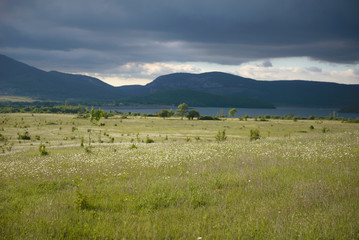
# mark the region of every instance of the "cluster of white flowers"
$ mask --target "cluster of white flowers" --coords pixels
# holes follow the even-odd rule
[[[251,142],[240,139],[229,140],[221,143],[200,141],[184,142],[167,142],[147,144],[138,142],[137,148],[131,148],[131,143],[97,147],[91,148],[91,153],[75,150],[57,151],[46,156],[40,156],[36,154],[25,153],[2,156],[0,160],[0,177],[14,177],[29,176],[33,177],[56,176],[72,176],[88,174],[94,174],[106,176],[124,176],[130,169],[153,168],[173,168],[185,163],[199,163],[207,161],[220,161],[224,159],[243,159],[246,155],[255,158],[264,158],[280,160],[285,159],[290,159],[304,161],[314,161],[330,160],[335,164],[351,159],[359,158],[358,153],[353,150],[359,147],[359,130],[349,133],[345,132],[334,134],[285,138],[269,138]]]

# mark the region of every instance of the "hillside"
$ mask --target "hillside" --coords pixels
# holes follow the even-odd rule
[[[220,72],[211,72],[199,74],[183,73],[177,73],[160,76],[146,86],[133,85],[114,87],[98,79],[82,75],[69,74],[53,71],[48,72],[35,68],[0,54],[0,96],[11,96],[26,97],[41,100],[63,101],[68,100],[73,102],[90,103],[120,102],[126,104],[156,104],[165,105],[180,102],[186,102],[191,105],[212,107],[239,106],[243,107],[266,106],[286,106],[309,107],[344,107],[359,104],[359,85],[349,85],[333,83],[309,81],[260,81]],[[191,94],[187,91],[197,92]],[[206,93],[211,95],[202,95]]]
[[[258,99],[265,102],[269,102],[277,106],[291,106],[314,107],[340,107],[350,105],[354,103],[359,103],[359,85],[349,85],[325,82],[305,81],[298,80],[296,81],[261,81],[245,78],[230,74],[218,72],[211,72],[200,74],[178,73],[161,76],[145,86],[148,91],[152,93],[159,91],[174,89],[184,89],[204,92],[216,95]]]
[[[184,102],[191,106],[204,107],[227,107],[250,108],[274,108],[274,105],[259,100],[248,98],[242,98],[227,96],[221,96],[200,92],[189,90],[167,90],[143,96],[133,97],[121,99],[119,102],[132,105],[138,105],[136,104],[147,105],[172,105],[176,106]]]
[[[0,95],[5,96],[9,95],[20,96],[25,96],[45,100],[57,100],[72,99],[76,100],[99,99],[103,100],[117,98],[116,90],[115,88],[95,78],[81,75],[67,74],[55,71],[47,72],[30,66],[14,60],[3,55],[0,55]]]

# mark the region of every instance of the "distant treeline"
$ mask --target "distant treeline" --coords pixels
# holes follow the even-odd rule
[[[73,114],[77,114],[81,117],[88,118],[90,112],[90,108],[82,105],[73,106],[69,105],[53,105],[57,103],[50,102],[48,103],[41,102],[37,103],[35,102],[30,105],[27,103],[12,103],[12,106],[1,106],[4,104],[0,102],[0,113],[42,113]],[[299,120],[335,120],[354,123],[359,123],[359,119],[354,119],[338,117],[334,114],[330,114],[329,116],[325,117],[315,117],[313,114],[307,117],[294,116],[290,114],[282,116],[274,115],[269,115],[250,117],[249,115],[245,115],[239,118],[239,120],[245,120],[253,118],[256,121],[267,121],[270,119],[277,119],[298,121]],[[125,113],[118,111],[110,111],[103,114],[104,118],[111,117],[117,115],[121,115],[122,118],[126,118],[130,116],[153,117],[159,117],[159,113],[151,114],[142,114],[138,112],[131,112]],[[198,117],[199,120],[218,120],[226,118],[226,115],[222,114],[217,116],[202,116],[204,115]]]
[[[261,115],[254,117],[254,120],[257,121],[267,121],[270,119],[274,119],[291,120],[295,121],[302,120],[335,120],[339,121],[355,123],[359,123],[359,119],[354,119],[348,118],[338,117],[334,114],[329,114],[329,116],[325,117],[317,117],[313,115],[311,115],[308,117],[292,116],[294,115],[289,114],[288,115],[280,116],[276,115],[272,116],[273,115],[267,115],[261,116]],[[244,116],[239,118],[246,120],[246,118],[251,118],[247,115]]]
[[[14,106],[8,107],[10,106],[4,107],[0,107],[0,113],[60,113],[79,114],[85,114],[89,112],[89,109],[86,107],[81,105],[75,106],[60,105],[52,106],[38,106],[34,105],[32,106],[18,107]]]

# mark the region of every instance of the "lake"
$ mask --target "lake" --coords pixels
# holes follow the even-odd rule
[[[237,109],[236,117],[243,116],[247,114],[251,117],[268,115],[274,116],[275,115],[282,116],[290,114],[294,116],[307,117],[311,115],[318,117],[327,117],[331,114],[335,113],[337,117],[351,118],[359,118],[359,114],[351,113],[338,113],[339,109],[335,108],[307,108],[285,107],[278,107],[274,109],[235,108]],[[100,107],[105,111],[116,110],[125,113],[132,112],[136,112],[149,114],[150,113],[154,114],[163,109],[171,109],[171,107],[163,108],[147,108],[125,107]],[[232,108],[222,108],[200,107],[190,107],[190,109],[194,109],[198,111],[202,115],[208,115],[213,116],[218,115],[222,113],[228,116],[228,111]],[[177,107],[173,106],[172,108],[175,112],[176,108]]]

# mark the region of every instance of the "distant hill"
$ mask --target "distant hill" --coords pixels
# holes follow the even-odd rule
[[[350,105],[354,103],[359,103],[359,85],[350,85],[324,82],[306,81],[299,80],[293,81],[260,81],[220,72],[211,72],[200,74],[178,73],[161,76],[157,78],[152,82],[144,87],[151,93],[159,91],[174,89],[183,89],[204,92],[217,95],[247,98],[252,98],[271,103],[277,106],[291,106],[314,107],[338,107]]]
[[[344,107],[342,109],[341,108],[339,112],[344,113],[358,113],[359,115],[359,104],[354,104],[356,105],[352,105]]]
[[[25,96],[45,100],[60,100],[69,99],[80,100],[95,99],[108,100],[118,97],[116,88],[101,81],[95,78],[81,75],[67,74],[54,71],[48,72],[38,69],[14,60],[3,55],[0,55],[0,95],[4,96],[8,95],[17,96]]]
[[[122,99],[118,102],[122,102],[126,104],[135,105],[139,104],[144,105],[172,105],[177,106],[185,101],[189,106],[206,107],[210,106],[213,107],[227,107],[250,108],[274,108],[274,105],[255,99],[246,98],[242,98],[227,96],[220,96],[196,91],[188,90],[166,90],[143,96],[131,97]]]
[[[80,75],[68,74],[54,71],[48,72],[38,69],[12,59],[0,54],[0,96],[14,96],[35,98],[41,100],[53,100],[60,101],[69,100],[73,102],[121,102],[125,104],[155,104],[164,105],[185,102],[192,106],[221,107],[244,107],[265,106],[269,107],[273,105],[278,106],[323,107],[344,107],[359,104],[359,85],[350,85],[333,83],[309,81],[260,81],[220,72],[211,72],[199,74],[177,73],[161,76],[145,86],[135,85],[116,87],[107,84],[96,78]]]

